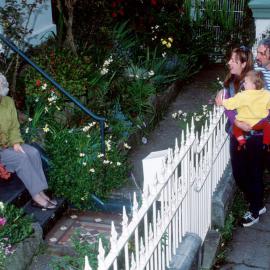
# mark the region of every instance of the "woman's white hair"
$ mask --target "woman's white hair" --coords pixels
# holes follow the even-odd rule
[[[0,73],[0,96],[7,96],[7,95],[9,91],[9,84],[6,78],[3,74]]]

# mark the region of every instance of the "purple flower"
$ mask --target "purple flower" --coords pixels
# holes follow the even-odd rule
[[[6,223],[6,219],[4,217],[0,217],[0,226],[4,226]]]

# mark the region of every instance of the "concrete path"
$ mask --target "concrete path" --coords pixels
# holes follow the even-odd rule
[[[132,173],[141,189],[143,185],[143,178],[142,161],[147,155],[153,151],[165,150],[170,147],[174,147],[176,136],[179,140],[181,129],[178,121],[172,118],[172,113],[182,110],[184,112],[196,112],[202,108],[202,105],[209,104],[209,100],[212,100],[216,93],[213,89],[213,82],[217,82],[217,77],[224,78],[224,65],[214,65],[203,70],[193,77],[191,83],[187,84],[181,89],[179,89],[179,93],[176,99],[170,106],[162,121],[158,125],[153,132],[151,132],[147,138],[148,143],[144,145],[142,144],[130,153],[129,159],[133,167]]]
[[[229,244],[227,250],[225,254],[226,258],[226,264],[219,268],[221,270],[270,270],[270,196],[269,191],[270,181],[270,177],[268,174],[265,178],[266,192],[266,196],[265,205],[267,209],[266,213],[260,216],[260,222],[248,228],[236,227],[236,228],[233,234],[233,239]]]

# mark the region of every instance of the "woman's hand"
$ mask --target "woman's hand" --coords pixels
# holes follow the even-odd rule
[[[239,121],[240,120],[235,120],[234,123],[237,127],[246,132],[249,132],[251,130],[251,126],[245,122]]]
[[[13,146],[14,151],[17,152],[25,153],[23,149],[19,143],[15,144]]]
[[[218,106],[222,106],[223,102],[224,95],[223,97],[224,93],[224,92],[225,91],[221,90],[217,93],[215,100],[216,105]]]

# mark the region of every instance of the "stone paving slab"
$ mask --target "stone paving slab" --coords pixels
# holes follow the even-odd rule
[[[244,265],[237,265],[229,264],[231,265],[227,265],[220,268],[220,270],[267,270],[264,268],[251,267]],[[268,270],[268,268],[266,269]]]

